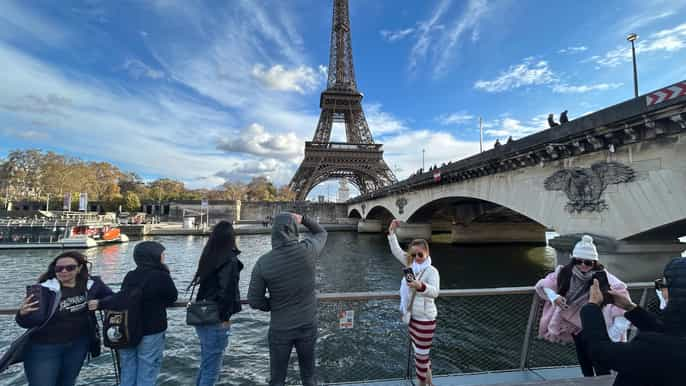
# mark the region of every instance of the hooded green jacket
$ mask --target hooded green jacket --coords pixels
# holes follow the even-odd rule
[[[327,239],[327,232],[315,221],[303,216],[302,223],[312,234],[299,241],[298,229],[292,214],[285,213],[276,216],[272,229],[272,250],[259,258],[253,269],[248,292],[248,302],[252,308],[271,312],[270,329],[275,330],[286,330],[311,325],[316,322],[317,312],[317,302],[315,294],[315,259],[322,251]],[[269,290],[269,296],[265,295]]]

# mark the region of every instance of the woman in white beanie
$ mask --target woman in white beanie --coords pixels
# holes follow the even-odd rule
[[[584,376],[605,375],[610,373],[609,369],[590,360],[586,347],[581,338],[582,330],[580,316],[580,309],[589,302],[589,294],[594,274],[602,271],[606,273],[610,289],[629,296],[626,285],[616,277],[610,273],[600,264],[596,247],[591,236],[584,235],[573,250],[570,263],[564,266],[558,266],[555,271],[539,281],[536,285],[536,292],[545,302],[539,326],[539,337],[554,342],[574,342],[580,366]],[[630,325],[622,309],[611,304],[606,304],[602,310],[611,339],[616,342],[626,342],[626,332]]]

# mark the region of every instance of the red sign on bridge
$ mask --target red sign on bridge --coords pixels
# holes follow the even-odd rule
[[[646,95],[646,102],[647,106],[651,106],[682,96],[686,95],[686,81],[684,81]]]

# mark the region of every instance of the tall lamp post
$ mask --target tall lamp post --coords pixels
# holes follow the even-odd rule
[[[638,86],[637,71],[636,56],[635,45],[634,41],[638,40],[638,35],[634,33],[630,33],[627,37],[627,40],[631,42],[632,52],[633,66],[634,88],[634,93],[635,97],[638,97]]]

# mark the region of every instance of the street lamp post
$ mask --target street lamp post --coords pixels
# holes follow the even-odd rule
[[[634,89],[634,93],[635,97],[638,97],[638,88],[637,69],[636,56],[635,45],[634,41],[638,40],[638,35],[634,33],[630,33],[627,37],[627,40],[631,42],[632,52],[633,67]]]
[[[425,166],[424,161],[425,149],[422,149],[422,172],[424,172]]]

